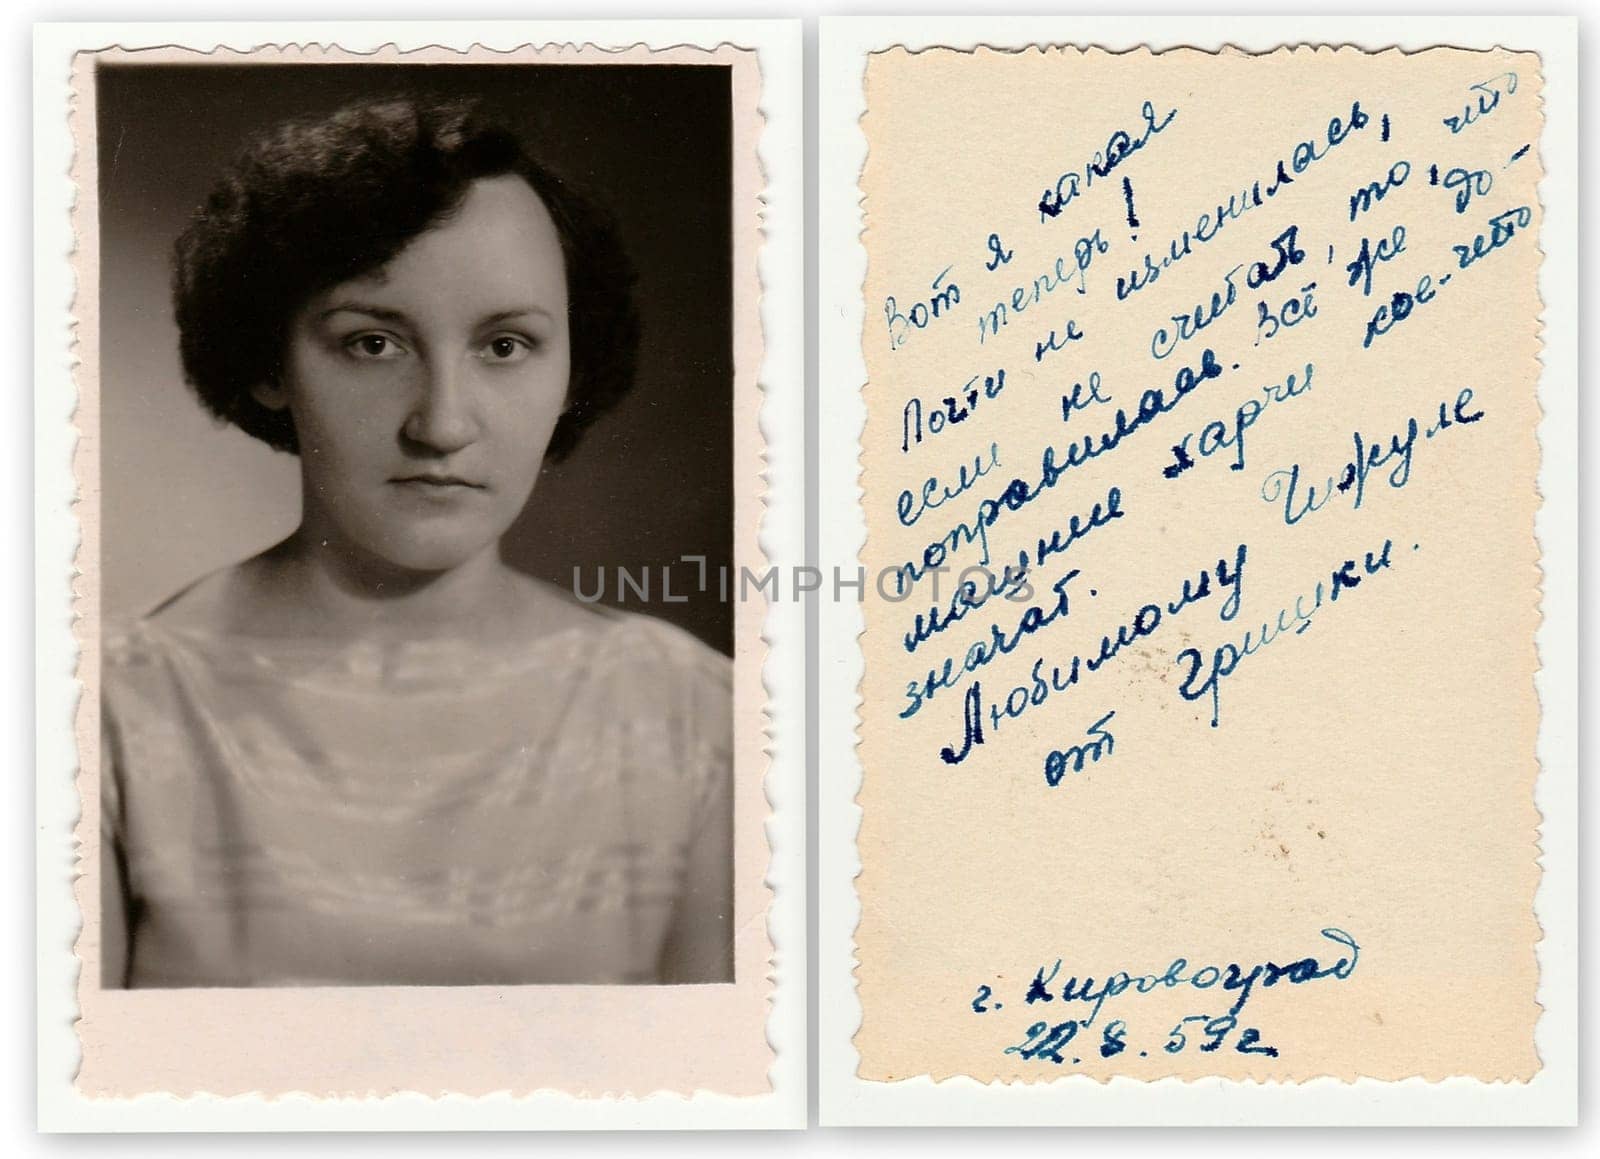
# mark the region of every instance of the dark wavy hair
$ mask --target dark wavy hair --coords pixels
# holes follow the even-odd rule
[[[291,316],[314,294],[382,267],[416,237],[454,212],[475,180],[520,175],[540,197],[554,221],[564,259],[572,358],[567,402],[546,455],[556,461],[569,454],[588,425],[618,401],[633,385],[639,335],[633,270],[608,216],[589,198],[532,157],[512,131],[481,116],[470,103],[388,99],[352,104],[328,116],[290,121],[253,140],[231,164],[175,245],[173,293],[184,375],[209,411],[280,450],[299,451],[291,416],[257,403],[252,389],[280,378]]]

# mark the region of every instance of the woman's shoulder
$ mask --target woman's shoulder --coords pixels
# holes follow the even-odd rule
[[[108,662],[140,662],[166,651],[173,641],[170,633],[219,633],[226,621],[228,606],[239,564],[210,572],[194,580],[153,606],[140,612],[121,614],[108,619],[102,630],[102,653]]]
[[[702,783],[697,797],[724,780],[730,761],[733,708],[732,660],[685,628],[654,616],[593,603],[580,603],[557,589],[544,592],[571,603],[554,615],[541,616],[541,636],[527,643],[527,654],[534,659],[526,670],[547,681],[554,670],[567,672],[574,684],[565,723],[576,723],[600,749],[612,743],[599,738],[629,737],[644,744],[653,761]]]
[[[236,602],[240,576],[249,561],[243,561],[207,573],[192,581],[144,613],[138,620],[138,624],[178,630],[201,631],[220,631],[232,616],[232,608]]]
[[[232,565],[208,573],[192,581],[154,606],[141,612],[112,616],[103,624],[101,646],[103,662],[111,667],[145,667],[169,653],[182,635],[220,635],[224,631],[240,565]]]
[[[725,680],[732,661],[685,628],[656,616],[578,600],[535,580],[541,605],[536,637],[572,640],[599,659],[636,668],[667,669],[688,675],[701,674]]]
[[[702,640],[686,628],[652,615],[609,609],[604,614],[604,621],[595,627],[596,651],[616,665],[660,679],[684,680],[699,684],[708,683],[725,689],[731,686],[731,659]]]
[[[671,754],[676,775],[693,781],[693,813],[699,817],[730,792],[734,725],[733,661],[682,626],[642,613],[608,610],[604,633],[595,650],[595,672],[601,684],[594,701],[608,705],[607,725],[651,739],[652,751]]]
[[[533,653],[556,649],[568,655],[575,669],[587,672],[587,682],[596,702],[609,704],[619,719],[660,718],[721,731],[732,710],[732,660],[687,629],[655,616],[594,604],[579,604],[564,611],[559,623],[544,634],[548,648],[534,641]]]
[[[207,577],[143,614],[117,613],[104,620],[100,636],[100,696],[103,730],[123,736],[122,744],[131,744],[141,738],[173,735],[182,700],[184,629],[202,624],[180,607],[181,615],[169,615],[168,608],[179,607],[186,593],[206,582]]]

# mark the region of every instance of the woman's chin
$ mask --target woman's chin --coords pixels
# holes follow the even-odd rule
[[[478,558],[493,544],[493,540],[442,537],[415,539],[387,539],[372,552],[378,559],[400,571],[422,574],[434,574],[452,571]]]

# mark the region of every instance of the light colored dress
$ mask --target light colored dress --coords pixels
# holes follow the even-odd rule
[[[128,986],[424,985],[655,982],[664,943],[683,899],[689,851],[698,841],[724,839],[731,822],[731,682],[729,661],[677,628],[647,617],[614,614],[487,656],[481,647],[418,642],[396,654],[324,642],[209,635],[145,620],[105,643],[103,667],[105,738],[104,821],[122,867],[129,934]]]

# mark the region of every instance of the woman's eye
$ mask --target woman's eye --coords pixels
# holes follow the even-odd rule
[[[363,333],[346,340],[346,349],[359,358],[372,360],[391,359],[403,354],[404,350],[396,340],[386,335],[375,333]]]
[[[500,335],[489,340],[483,348],[485,360],[493,362],[508,363],[520,361],[532,353],[533,347],[527,339],[513,335]]]

